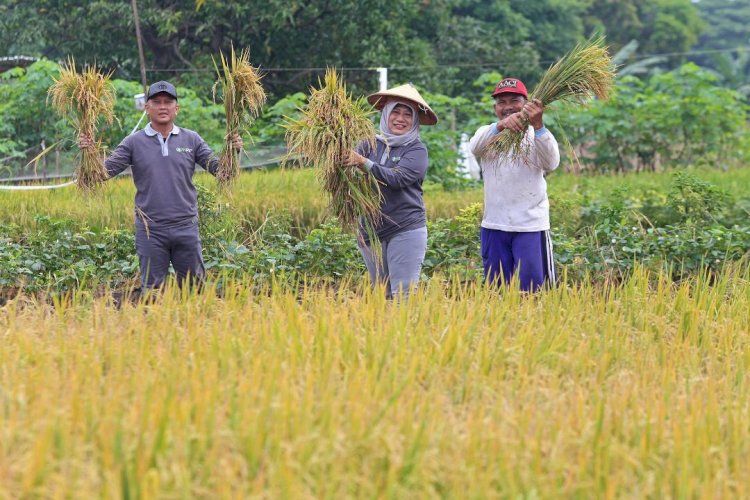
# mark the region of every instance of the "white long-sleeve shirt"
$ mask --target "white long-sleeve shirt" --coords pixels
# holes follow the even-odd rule
[[[493,158],[481,155],[485,146],[498,133],[496,123],[479,128],[470,141],[470,150],[479,159],[484,181],[484,215],[481,226],[485,228],[513,232],[531,232],[549,230],[550,226],[547,187],[544,174],[552,171],[558,167],[560,160],[558,144],[552,133],[545,129],[536,131],[530,126],[524,139],[524,150],[529,152],[522,158],[515,160],[505,155]]]

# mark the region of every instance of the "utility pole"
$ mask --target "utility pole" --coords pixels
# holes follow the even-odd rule
[[[131,3],[133,12],[139,56],[141,79],[145,94],[148,90],[148,86],[146,77],[145,60],[144,56],[138,11],[137,6],[137,0],[131,0]]]

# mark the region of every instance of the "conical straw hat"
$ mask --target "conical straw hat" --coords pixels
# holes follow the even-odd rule
[[[409,84],[406,84],[373,94],[367,97],[367,101],[377,109],[382,111],[387,101],[395,99],[401,99],[409,101],[415,105],[418,111],[419,119],[419,123],[423,125],[435,125],[438,121],[437,116],[419,93],[415,87]]]

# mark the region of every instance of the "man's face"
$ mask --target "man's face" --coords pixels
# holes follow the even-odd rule
[[[495,112],[498,118],[501,120],[509,116],[514,113],[520,112],[526,102],[526,98],[519,94],[505,92],[495,96]]]
[[[179,109],[176,99],[169,95],[164,93],[158,94],[147,101],[145,109],[150,120],[153,124],[162,125],[167,125],[173,123]]]

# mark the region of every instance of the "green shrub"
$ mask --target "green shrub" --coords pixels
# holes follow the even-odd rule
[[[570,107],[558,109],[556,115],[568,138],[579,153],[579,158],[584,166],[600,172],[623,172],[635,170],[654,170],[660,167],[702,164],[721,168],[747,160],[748,131],[746,126],[747,108],[741,96],[735,91],[719,86],[713,74],[692,64],[687,64],[673,71],[655,75],[645,82],[629,75],[619,79],[613,97],[607,102],[596,101],[586,108]]]

